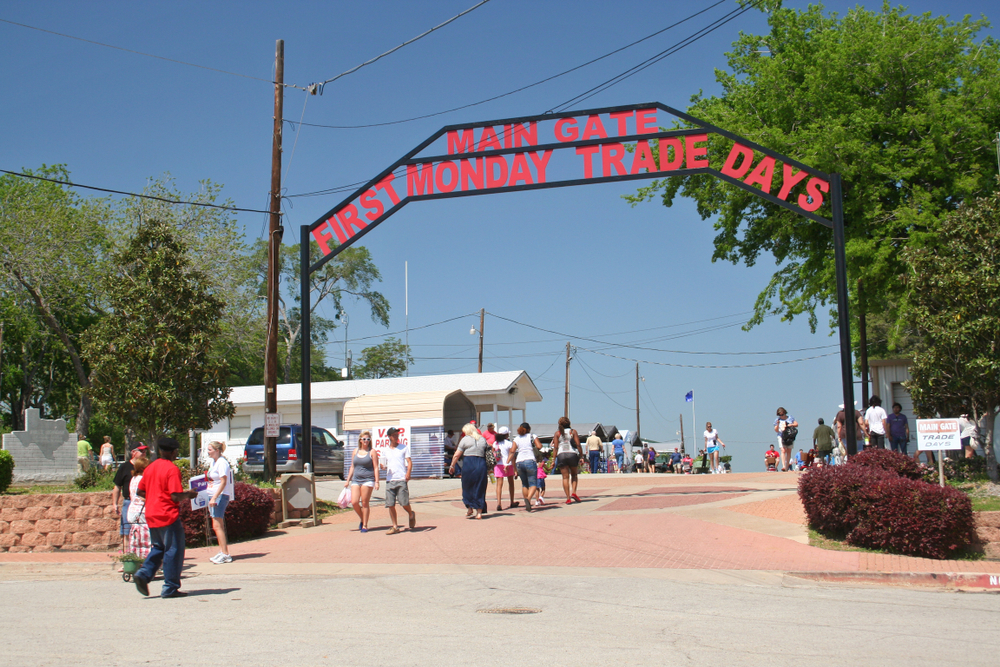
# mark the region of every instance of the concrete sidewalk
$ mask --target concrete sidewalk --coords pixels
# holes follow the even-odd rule
[[[891,582],[896,575],[919,573],[940,575],[939,579],[905,581],[919,584],[973,581],[952,575],[986,575],[983,587],[990,588],[990,574],[1000,590],[1000,561],[944,561],[858,552],[832,551],[809,546],[804,514],[795,492],[798,476],[792,473],[750,473],[725,475],[585,475],[580,478],[581,503],[564,504],[560,478],[549,477],[547,505],[529,514],[523,507],[496,512],[494,487],[489,489],[490,509],[482,521],[466,519],[458,480],[418,480],[413,483],[413,507],[417,514],[417,529],[389,537],[387,509],[373,506],[369,533],[359,533],[357,517],[352,510],[327,518],[321,526],[273,531],[263,538],[232,545],[234,563],[218,567],[207,560],[217,549],[188,549],[187,560],[193,574],[341,574],[362,571],[385,573],[428,573],[514,565],[521,574],[546,574],[562,569],[613,577],[616,570],[629,571],[631,576],[659,576],[657,572],[682,570],[802,573],[828,581]],[[43,563],[61,563],[81,574],[94,567],[109,568],[106,554],[56,553],[39,554],[0,554],[0,579],[27,576],[30,570],[40,570]],[[344,483],[334,480],[322,483],[321,497],[337,496]]]

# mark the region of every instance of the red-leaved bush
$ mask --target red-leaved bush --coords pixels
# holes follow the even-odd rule
[[[844,537],[849,544],[902,554],[946,560],[967,548],[975,538],[974,519],[970,500],[964,493],[949,487],[944,488],[904,477],[884,469],[853,464],[846,465],[808,469],[799,480],[799,493],[811,527],[821,532]]]
[[[227,537],[231,542],[261,535],[267,530],[274,504],[273,495],[252,485],[237,481],[234,488],[234,496],[226,508],[225,521]],[[180,514],[185,530],[186,545],[192,547],[205,545],[205,524],[207,509],[192,511],[188,502],[183,502],[180,508]]]
[[[881,469],[892,472],[899,476],[914,480],[921,480],[923,473],[921,467],[912,459],[899,452],[883,449],[868,448],[858,453],[850,459],[850,463],[857,465]]]

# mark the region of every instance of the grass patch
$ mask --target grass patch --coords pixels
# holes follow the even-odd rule
[[[995,496],[983,497],[970,497],[972,503],[973,511],[981,512],[994,511],[1000,511],[1000,497]]]
[[[316,501],[318,518],[321,520],[327,517],[348,511],[353,512],[351,507],[341,509],[336,502],[317,499]]]
[[[896,555],[891,552],[860,547],[852,545],[840,538],[823,534],[809,527],[809,545],[827,550],[870,553],[875,554]],[[969,550],[954,555],[949,559],[954,560],[976,561],[983,560],[986,554],[972,546]]]

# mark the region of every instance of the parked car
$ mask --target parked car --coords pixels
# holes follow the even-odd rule
[[[344,445],[325,429],[313,426],[312,431],[312,470],[317,474],[334,474],[344,479]],[[277,439],[277,473],[303,472],[301,428],[300,424],[280,425],[279,435]],[[264,430],[262,426],[253,430],[246,442],[244,454],[245,458],[244,470],[253,473],[262,473],[264,469]]]

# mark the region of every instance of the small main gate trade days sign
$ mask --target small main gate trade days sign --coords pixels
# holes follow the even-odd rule
[[[831,228],[833,222],[816,214],[830,190],[830,176],[659,103],[500,120],[445,127],[310,225],[310,231],[323,256],[314,270],[410,202],[461,196],[708,173]],[[661,131],[669,115],[700,127]]]

